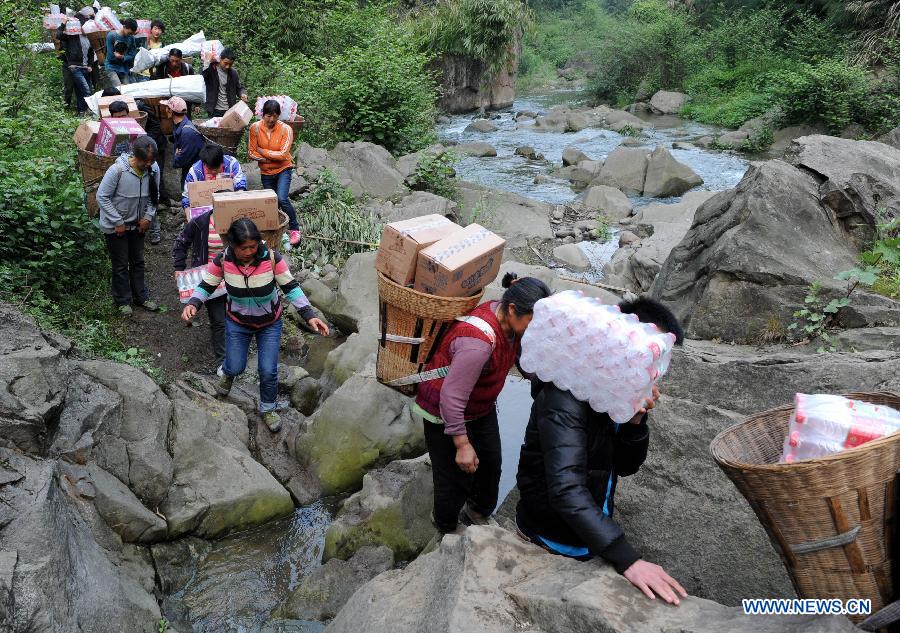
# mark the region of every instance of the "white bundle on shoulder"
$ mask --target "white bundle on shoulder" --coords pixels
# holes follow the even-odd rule
[[[577,291],[565,291],[541,300],[535,304],[533,318],[522,340],[521,366],[524,371],[535,374],[544,382],[551,382],[561,389],[569,391],[578,399],[587,403],[595,411],[608,414],[614,422],[623,423],[631,419],[651,396],[653,387],[668,369],[675,340],[675,334],[661,332],[654,324],[641,323],[634,314],[623,314],[617,306],[606,305]]]
[[[191,75],[182,77],[139,82],[119,86],[121,94],[139,98],[167,97],[176,96],[181,97],[187,102],[201,103],[205,101],[206,88],[204,79],[202,75]],[[103,91],[99,91],[84,100],[95,115],[99,114],[98,101]]]
[[[199,55],[203,44],[206,40],[203,30],[178,43],[167,45],[157,49],[148,49],[141,47],[136,54],[132,71],[139,72],[161,65],[167,61],[170,49],[177,49],[181,51],[183,56],[192,56]]]

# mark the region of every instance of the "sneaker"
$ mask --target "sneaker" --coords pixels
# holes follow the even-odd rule
[[[476,525],[488,525],[489,521],[488,517],[485,516],[473,509],[467,501],[466,503],[460,512],[459,518],[459,522],[467,526]]]
[[[301,232],[298,230],[289,230],[289,242],[292,247],[298,245],[301,239]]]
[[[131,306],[126,304],[118,306],[118,310],[121,317],[131,317],[133,313],[133,310]]]
[[[281,426],[280,416],[274,411],[267,411],[262,414],[263,423],[264,422],[271,432],[276,433],[280,430]]]
[[[224,377],[224,372],[223,365],[221,364],[217,367],[216,371],[216,375],[219,377]]]
[[[220,380],[216,383],[215,388],[217,394],[221,396],[227,396],[230,392],[234,381],[234,377],[232,376],[223,375]]]
[[[159,306],[151,300],[147,300],[136,304],[139,306],[148,311],[155,312],[159,310]]]
[[[153,245],[158,245],[161,241],[161,236],[152,236],[150,239],[150,244]]]

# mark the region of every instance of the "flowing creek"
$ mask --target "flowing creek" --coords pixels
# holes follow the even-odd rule
[[[325,531],[333,516],[334,508],[320,502],[296,510],[292,516],[213,542],[195,540],[195,550],[167,564],[169,594],[162,599],[163,613],[178,630],[200,633],[320,633],[324,628],[323,623],[275,619],[271,614],[307,574],[320,565]],[[609,130],[589,128],[577,133],[535,132],[531,125],[516,125],[514,112],[529,110],[541,112],[558,103],[578,104],[577,92],[556,92],[518,98],[511,110],[501,112],[496,133],[464,132],[473,117],[469,115],[452,116],[437,128],[441,139],[463,142],[485,141],[497,147],[497,158],[464,157],[456,166],[458,177],[555,204],[570,203],[577,195],[565,180],[554,179],[542,184],[534,184],[536,174],[548,175],[553,168],[560,166],[562,150],[572,144],[594,159],[605,158],[625,137]],[[500,499],[504,499],[514,485],[519,453],[531,406],[530,384],[519,376],[510,376],[498,402],[503,454]],[[697,149],[671,150],[676,159],[687,164],[705,180],[700,189],[719,190],[735,186],[749,165],[745,159],[735,154]],[[670,148],[673,141],[685,141],[711,133],[711,128],[673,117],[645,117],[654,126],[642,139],[649,149],[659,144]],[[605,243],[582,242],[582,247],[594,264],[595,277],[617,247],[617,236]],[[297,350],[293,360],[306,359],[314,376],[319,374],[329,347],[315,350]],[[547,158],[546,162],[529,161],[513,153],[520,145],[530,145]],[[631,198],[636,210],[651,202],[674,203],[678,198],[659,199]]]

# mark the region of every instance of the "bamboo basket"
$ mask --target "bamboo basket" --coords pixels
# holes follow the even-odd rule
[[[303,117],[299,115],[295,115],[294,119],[286,122],[291,128],[293,132],[293,137],[295,144],[299,133],[301,131],[305,123],[305,121]]]
[[[395,283],[379,272],[378,277],[379,303],[379,342],[376,369],[376,378],[383,383],[421,372],[431,357],[434,343],[452,323],[456,317],[465,315],[478,305],[483,295],[483,290],[476,295],[468,297],[440,297],[422,293]],[[402,392],[410,395],[415,392],[415,384],[397,388]],[[403,342],[406,338],[421,339],[421,342]]]
[[[237,157],[237,150],[245,130],[236,131],[221,128],[207,127],[202,126],[203,121],[197,121],[195,124],[198,130],[206,139],[222,146],[225,153]]]
[[[106,53],[105,48],[108,31],[97,31],[86,35],[92,46],[95,52],[98,64],[102,67],[105,61],[105,57]]]
[[[106,172],[117,160],[118,156],[103,156],[78,148],[78,163],[82,175],[85,194],[85,203],[90,217],[96,217],[99,213],[99,206],[96,200],[96,192],[102,179]]]
[[[717,463],[748,501],[766,530],[773,545],[779,553],[799,596],[803,598],[870,598],[873,613],[894,600],[891,571],[893,504],[893,486],[900,464],[900,432],[869,442],[859,447],[821,458],[798,461],[790,464],[779,463],[793,405],[786,405],[756,415],[719,433],[712,441],[710,450]],[[846,397],[900,408],[900,395],[890,392],[850,393]],[[858,623],[864,616],[850,617]]]
[[[268,245],[277,250],[281,248],[283,236],[288,225],[289,221],[287,214],[279,209],[279,217],[281,220],[279,228],[265,231],[260,230],[263,239]]]
[[[133,117],[142,128],[146,129],[146,126],[148,118],[148,112],[138,111],[134,117]]]
[[[174,123],[171,117],[171,112],[168,106],[160,104],[167,98],[163,97],[153,97],[149,98],[143,98],[144,103],[152,108],[160,124],[162,133],[167,136],[172,134],[174,130]]]

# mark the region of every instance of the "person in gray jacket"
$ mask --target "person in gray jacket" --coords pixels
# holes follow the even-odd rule
[[[113,299],[121,315],[128,317],[132,314],[132,303],[154,312],[159,308],[150,298],[145,281],[144,239],[155,216],[159,198],[159,186],[160,172],[156,164],[157,150],[155,142],[148,136],[141,136],[135,140],[130,153],[121,155],[107,171],[100,184],[96,195],[100,210],[99,225],[105,237],[112,264],[112,280],[111,284]]]

